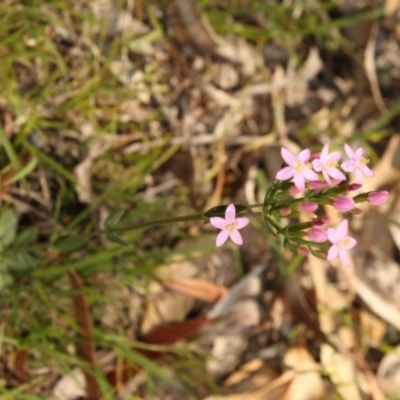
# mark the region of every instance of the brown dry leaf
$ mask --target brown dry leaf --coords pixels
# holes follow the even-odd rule
[[[75,318],[78,326],[80,330],[79,335],[78,342],[76,346],[78,355],[83,361],[88,363],[94,371],[96,368],[95,351],[92,334],[92,323],[89,308],[85,297],[82,292],[83,284],[78,274],[73,270],[69,270],[68,274],[72,288],[77,292],[73,298]],[[87,392],[87,396],[89,400],[96,400],[101,398],[102,394],[95,378],[85,370],[84,374],[86,382]]]
[[[228,292],[228,289],[223,285],[195,278],[173,278],[175,279],[161,281],[161,283],[169,289],[173,290],[177,292],[191,297],[200,300],[210,302],[215,302],[217,301]]]
[[[143,341],[150,344],[170,344],[187,339],[191,337],[198,332],[198,330],[204,327],[209,325],[212,321],[206,318],[196,318],[194,319],[190,319],[180,322],[173,322],[156,328],[144,336]]]

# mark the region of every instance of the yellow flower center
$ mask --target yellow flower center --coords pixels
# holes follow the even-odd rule
[[[233,233],[236,229],[237,231],[237,222],[236,221],[229,224],[227,224],[225,228],[226,228],[226,229],[229,233]]]
[[[368,164],[370,160],[364,157],[362,157],[360,161],[361,164],[366,165]]]

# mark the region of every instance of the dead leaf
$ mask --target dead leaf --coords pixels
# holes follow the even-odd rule
[[[173,278],[175,279],[161,281],[161,283],[169,289],[173,290],[177,292],[191,297],[195,299],[204,301],[209,302],[216,302],[227,293],[228,289],[224,286],[219,284],[195,278]]]
[[[80,330],[78,340],[76,346],[78,355],[82,360],[90,365],[94,371],[96,368],[95,351],[92,334],[92,323],[90,315],[90,311],[85,297],[82,292],[83,286],[79,275],[73,270],[69,270],[68,274],[72,288],[77,291],[73,298],[75,318],[78,326]],[[102,397],[101,391],[94,376],[85,370],[84,374],[86,382],[87,392],[87,396],[89,400],[96,400]]]
[[[184,321],[180,322],[172,322],[158,327],[154,329],[143,337],[143,341],[150,344],[170,344],[187,339],[191,337],[196,334],[198,330],[210,324],[212,321],[206,318],[198,318],[194,319],[188,319]]]

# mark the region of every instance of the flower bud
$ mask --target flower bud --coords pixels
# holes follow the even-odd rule
[[[284,207],[280,209],[279,208],[279,213],[282,217],[286,217],[290,215],[292,212],[292,210],[288,207]]]
[[[301,255],[308,256],[310,254],[310,250],[305,246],[299,246],[297,250],[299,252],[297,253]]]
[[[313,212],[317,210],[318,208],[318,204],[311,202],[304,202],[298,206],[298,210],[301,212]]]
[[[362,186],[362,184],[356,183],[352,183],[347,186],[347,190],[352,191],[360,189]]]
[[[348,196],[338,196],[333,200],[332,205],[338,210],[342,212],[347,212],[355,208],[355,204],[354,199]]]
[[[327,232],[322,227],[318,226],[313,226],[308,232],[308,236],[311,241],[318,243],[322,243],[326,241],[327,239]]]
[[[326,216],[322,216],[317,218],[312,221],[314,227],[315,226],[320,226],[328,222],[329,222],[330,218]]]
[[[330,185],[326,182],[316,181],[309,181],[308,184],[309,188],[313,190],[323,189],[329,186]]]
[[[386,202],[388,197],[388,192],[386,191],[372,191],[368,193],[367,201],[372,205],[377,206],[382,204]]]

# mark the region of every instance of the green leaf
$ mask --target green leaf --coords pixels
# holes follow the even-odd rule
[[[112,242],[118,243],[118,244],[126,246],[128,244],[125,241],[113,233],[107,233],[106,236],[107,239]]]
[[[2,290],[13,282],[12,276],[7,272],[7,269],[5,265],[0,258],[0,294]]]
[[[112,211],[105,221],[105,226],[106,230],[109,230],[115,227],[118,223],[122,217],[125,212],[125,209],[119,207]]]
[[[22,248],[27,246],[31,244],[36,240],[38,232],[37,228],[34,227],[30,227],[28,228],[18,235],[14,242],[13,247],[14,248]]]
[[[0,261],[9,272],[23,272],[35,268],[39,263],[39,259],[32,252],[19,250],[18,252],[10,252],[10,254],[4,255],[0,258]]]
[[[70,252],[75,251],[83,247],[86,243],[85,237],[82,235],[78,235],[74,236],[69,236],[60,238],[55,244],[56,248],[63,252]]]
[[[5,250],[14,240],[16,235],[17,227],[17,218],[13,210],[9,207],[5,207],[1,210],[0,219],[0,252]]]

